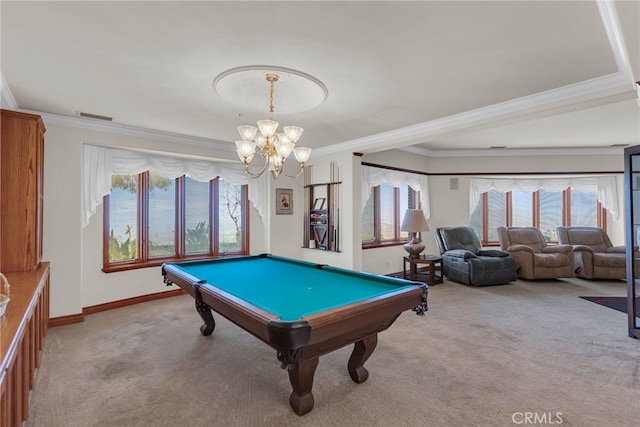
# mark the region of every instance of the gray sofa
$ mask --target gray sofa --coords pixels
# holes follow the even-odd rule
[[[479,286],[504,284],[516,280],[517,275],[516,261],[505,252],[500,250],[483,250],[479,238],[473,227],[442,227],[435,230],[436,241],[443,259],[443,273],[448,279],[469,285]]]

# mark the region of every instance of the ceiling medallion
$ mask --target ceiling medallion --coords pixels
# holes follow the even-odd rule
[[[279,76],[276,93],[278,101],[278,114],[298,113],[310,110],[319,106],[325,101],[328,95],[327,87],[318,79],[310,75],[297,70],[283,67],[263,65],[253,65],[233,68],[223,72],[216,76],[212,85],[217,95],[228,103],[241,109],[241,113],[254,112],[264,112],[264,106],[268,104],[268,84],[267,75],[274,74]]]

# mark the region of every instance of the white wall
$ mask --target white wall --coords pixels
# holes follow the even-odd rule
[[[43,260],[51,262],[50,291],[50,317],[81,313],[82,297],[83,242],[81,227],[81,210],[80,197],[82,189],[81,174],[82,151],[78,132],[65,132],[61,128],[45,123],[47,130],[45,134],[44,155],[43,243]]]
[[[269,178],[270,184],[270,191],[269,196],[270,200],[266,225],[270,233],[270,237],[264,251],[276,255],[297,259],[301,259],[303,239],[303,219],[305,214],[303,180],[303,176],[293,179],[285,176],[281,174],[277,179]],[[277,188],[293,189],[293,214],[276,214],[275,192]],[[287,170],[291,169],[291,173],[295,172],[293,165],[295,162],[291,161],[291,165],[287,165]],[[251,253],[259,253],[252,247]],[[249,231],[253,234],[253,228]]]

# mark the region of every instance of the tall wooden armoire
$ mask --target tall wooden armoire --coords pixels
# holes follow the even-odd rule
[[[0,271],[4,273],[20,271],[31,271],[37,269],[42,257],[42,231],[44,140],[45,127],[40,116],[7,110],[0,110],[1,139],[0,144]]]

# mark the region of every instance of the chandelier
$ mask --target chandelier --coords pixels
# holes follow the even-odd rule
[[[309,159],[312,149],[304,147],[294,147],[303,132],[303,128],[295,126],[285,126],[282,133],[277,132],[279,123],[273,120],[274,105],[273,100],[274,84],[279,78],[278,74],[272,73],[266,73],[266,79],[269,83],[269,119],[257,121],[258,126],[242,125],[237,128],[242,140],[236,142],[236,151],[244,166],[245,172],[250,176],[256,178],[260,176],[268,169],[274,178],[282,174],[292,178],[300,176],[304,169],[304,164]],[[284,169],[284,164],[292,151],[299,164],[299,170],[294,174],[287,173]],[[248,169],[256,153],[259,153],[264,162],[260,170],[254,173]]]

